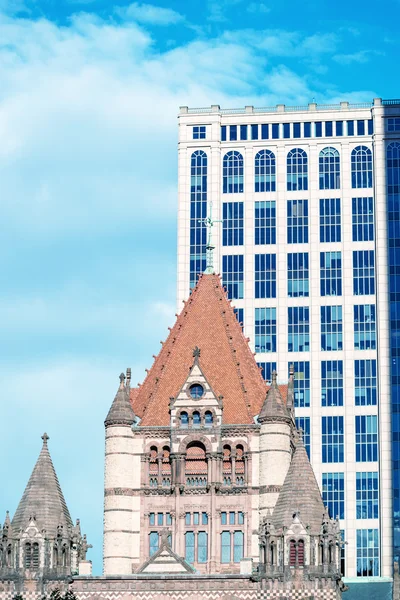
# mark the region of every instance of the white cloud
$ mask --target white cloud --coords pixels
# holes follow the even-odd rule
[[[123,19],[131,19],[140,23],[152,25],[156,25],[165,26],[179,23],[185,20],[184,19],[183,15],[169,8],[164,8],[149,4],[135,2],[127,6],[115,8],[115,13]]]
[[[354,53],[346,54],[338,54],[333,56],[333,60],[343,65],[347,65],[351,64],[356,63],[360,64],[368,62],[371,56],[371,51],[367,50],[362,50],[364,51],[359,51]]]
[[[257,13],[266,14],[270,12],[271,12],[271,8],[269,7],[265,4],[261,2],[250,2],[247,7],[247,11],[250,13]]]

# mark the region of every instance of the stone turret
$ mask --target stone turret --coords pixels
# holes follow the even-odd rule
[[[260,520],[271,513],[276,503],[291,462],[291,434],[293,426],[293,418],[291,412],[286,407],[277,383],[277,374],[274,370],[272,374],[272,384],[267,394],[258,418],[261,425],[260,432],[260,496],[259,500]]]
[[[134,436],[132,428],[137,421],[130,402],[130,370],[128,370],[127,383],[124,373],[120,374],[120,383],[117,393],[106,418],[105,423],[106,427],[104,511],[104,530],[103,569],[105,575],[130,575],[136,569],[140,562],[140,499],[139,492],[141,485],[141,464],[140,455],[143,451],[141,440]]]
[[[48,436],[44,433],[42,448],[12,521],[7,514],[0,538],[0,577],[12,582],[14,592],[18,594],[31,581],[30,585],[37,594],[44,594],[49,583],[56,582],[58,587],[65,586],[70,576],[79,573],[84,562],[86,572],[90,572],[91,562],[86,560],[86,552],[90,546],[86,540],[86,536],[82,537],[78,520],[74,526],[59,483],[48,448]]]

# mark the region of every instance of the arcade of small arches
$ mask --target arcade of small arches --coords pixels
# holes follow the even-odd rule
[[[209,409],[205,409],[201,410],[196,409],[191,411],[185,410],[181,410],[177,415],[177,426],[183,429],[196,428],[205,427],[210,428],[214,426],[216,420],[214,411]]]
[[[146,467],[145,480],[150,488],[169,488],[176,485],[180,486],[182,491],[187,488],[198,488],[207,489],[211,482],[226,488],[235,487],[245,487],[248,483],[248,475],[251,470],[248,463],[251,459],[245,448],[245,444],[228,442],[224,443],[222,452],[212,452],[207,438],[197,439],[190,435],[181,444],[180,451],[172,454],[169,446],[164,444],[161,448],[151,444],[145,462]]]

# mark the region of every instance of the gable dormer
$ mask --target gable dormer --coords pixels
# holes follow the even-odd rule
[[[171,398],[170,409],[171,427],[177,430],[182,430],[186,434],[188,430],[210,429],[221,426],[222,422],[222,414],[223,408],[222,397],[217,398],[202,369],[200,363],[200,350],[197,346],[193,351],[193,364],[187,377],[176,398]]]

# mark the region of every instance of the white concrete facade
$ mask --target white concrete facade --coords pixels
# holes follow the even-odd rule
[[[387,106],[378,98],[371,103],[352,105],[346,102],[330,106],[287,107],[280,105],[274,108],[259,109],[249,106],[242,109],[224,110],[216,105],[202,109],[182,108],[179,116],[178,251],[178,310],[190,292],[190,212],[191,156],[197,149],[207,153],[207,203],[213,202],[213,219],[221,221],[223,202],[244,202],[244,245],[223,246],[221,224],[213,227],[214,259],[215,271],[222,273],[222,256],[235,254],[244,256],[244,298],[232,300],[235,307],[244,309],[244,331],[255,351],[255,308],[276,308],[277,343],[276,352],[257,353],[257,362],[276,363],[279,381],[287,382],[288,362],[308,361],[310,365],[310,406],[296,408],[296,417],[309,417],[311,426],[311,460],[318,482],[322,488],[322,473],[344,473],[345,514],[340,526],[345,532],[346,577],[357,576],[357,550],[356,531],[360,529],[379,529],[380,577],[392,577],[392,533],[391,416],[390,383],[390,322],[388,306],[388,261],[385,156],[387,139],[393,139],[394,135],[387,135],[385,120],[389,114],[400,116],[400,105]],[[372,415],[379,417],[379,458],[373,462],[355,462],[355,416]],[[355,406],[354,360],[377,359],[378,405]],[[356,473],[379,472],[379,519],[359,519],[356,512]],[[354,348],[354,305],[375,304],[377,319],[377,348],[362,350]],[[326,416],[341,416],[344,420],[344,462],[322,462],[322,418]],[[343,406],[321,406],[321,361],[343,360]],[[343,330],[343,349],[335,351],[321,350],[320,306],[342,306]],[[353,295],[353,254],[354,250],[373,250],[375,254],[375,295]],[[309,307],[310,321],[310,351],[288,352],[288,307]],[[342,295],[320,296],[320,252],[340,251],[342,256]],[[352,236],[352,198],[374,197],[374,241],[355,242]],[[309,297],[288,297],[287,253],[307,252],[309,256]],[[308,200],[309,222],[309,243],[287,244],[287,200]],[[255,299],[255,254],[276,254],[276,298]],[[341,242],[320,243],[319,200],[340,198]],[[276,201],[276,244],[255,245],[255,201]],[[308,155],[308,191],[287,191],[286,155],[293,148],[302,148]],[[240,193],[222,193],[222,169],[223,155],[232,150],[241,152],[244,162],[244,191]],[[351,179],[351,151],[361,145],[370,148],[373,154],[373,182],[370,188],[353,189]],[[262,148],[272,151],[276,158],[276,192],[255,192],[254,157]],[[340,156],[340,189],[319,189],[319,153],[328,146],[337,149]],[[229,140],[229,128],[232,124],[238,126],[238,141]],[[193,127],[205,127],[205,138],[194,139]],[[261,139],[261,124],[269,124],[269,139]],[[271,139],[271,124],[279,124],[279,139]],[[247,140],[240,140],[240,125],[247,125]],[[333,122],[333,135],[325,135],[325,122]],[[304,138],[304,123],[311,123],[311,137]],[[343,121],[343,135],[335,136],[337,121]],[[251,139],[251,125],[258,125],[258,139]],[[354,121],[354,135],[348,135],[347,121]],[[357,123],[364,121],[364,134],[357,135]],[[294,123],[300,123],[300,136],[294,138]],[[317,138],[316,123],[322,122],[322,135]],[[290,124],[289,137],[284,138],[284,124]],[[221,141],[222,126],[226,126],[226,141]]]

